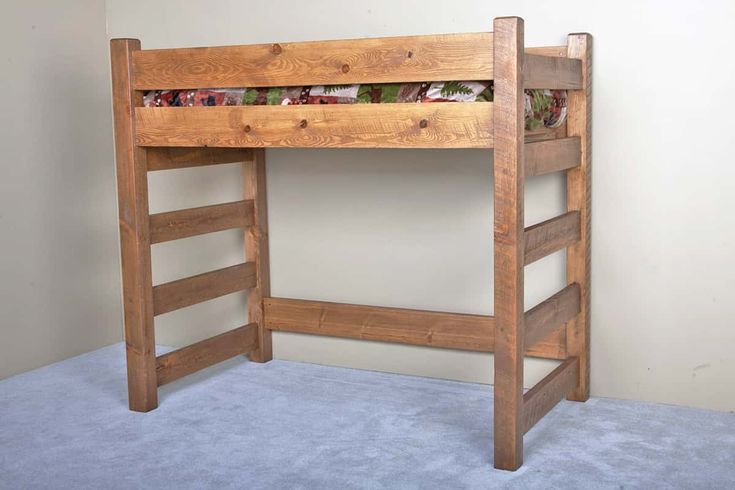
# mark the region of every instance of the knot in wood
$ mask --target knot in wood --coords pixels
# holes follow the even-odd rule
[[[413,54],[413,52],[409,50],[407,53],[407,58],[412,58]]]
[[[307,120],[306,119],[302,119],[300,122],[299,126],[302,128],[306,128],[308,124]]]
[[[279,44],[275,43],[277,44],[273,44],[271,48],[271,52],[276,55],[278,55],[282,53],[282,48]]]
[[[428,120],[424,119],[422,119],[419,123],[420,128],[426,128],[428,125]]]
[[[341,68],[341,71],[344,73],[348,73],[350,71],[350,67],[349,64],[343,64]]]
[[[243,129],[246,133],[251,131],[251,126],[249,125],[245,125]]]

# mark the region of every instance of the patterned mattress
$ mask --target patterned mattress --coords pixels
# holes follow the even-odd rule
[[[419,103],[442,102],[491,102],[493,98],[493,81],[442,82],[366,84],[288,87],[210,89],[201,89],[150,91],[144,95],[144,106],[149,107],[227,106],[252,105],[342,104],[363,103]],[[526,129],[533,130],[543,127],[559,127],[566,119],[566,90],[525,90],[525,111]]]

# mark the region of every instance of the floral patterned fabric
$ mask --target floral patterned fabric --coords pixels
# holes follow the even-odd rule
[[[151,107],[227,106],[252,105],[344,104],[361,103],[419,103],[442,102],[489,102],[493,100],[493,81],[472,81],[466,82],[450,81],[441,82],[366,84],[288,87],[207,89],[151,91],[144,95],[144,106]],[[525,90],[525,103],[526,129],[533,130],[545,127],[559,127],[566,119],[566,91],[554,90]]]

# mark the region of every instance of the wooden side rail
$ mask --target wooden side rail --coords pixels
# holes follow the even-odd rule
[[[551,56],[546,56],[526,53],[525,56],[523,70],[524,88],[531,89],[578,89],[582,88],[583,77],[582,76],[582,64],[580,60],[565,57]]]
[[[150,216],[150,242],[153,244],[235,228],[245,228],[253,223],[254,204],[252,200],[244,200],[235,202],[206,206],[155,214]]]
[[[274,330],[408,344],[486,352],[492,352],[495,347],[495,319],[491,316],[486,316],[347,304],[279,298],[265,298],[265,327]],[[548,334],[527,351],[528,356],[552,359],[566,359],[564,331],[558,330]]]
[[[580,312],[580,292],[579,285],[575,283],[568,286],[525,313],[524,323],[525,327],[525,345],[528,352],[536,343],[562,327]]]
[[[524,233],[525,237],[524,245],[525,249],[524,254],[525,266],[548,255],[564,248],[578,241],[580,237],[580,215],[578,211],[571,211],[562,215],[526,228]]]
[[[249,324],[160,356],[156,358],[157,385],[161,386],[180,378],[238,355],[244,355],[253,351],[257,346],[257,324]]]
[[[545,377],[531,389],[523,395],[523,411],[522,426],[524,435],[529,430],[561,400],[571,392],[577,384],[579,365],[578,358],[572,357],[566,360]]]
[[[252,160],[253,156],[253,150],[246,148],[210,148],[200,147],[196,148],[168,147],[156,147],[147,150],[147,165],[148,171],[168,170],[172,169],[243,162]]]
[[[570,169],[580,165],[581,145],[579,137],[568,137],[557,139],[528,143],[525,144],[525,177],[531,177]]]

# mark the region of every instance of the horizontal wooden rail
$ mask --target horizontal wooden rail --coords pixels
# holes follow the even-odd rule
[[[525,346],[529,348],[575,317],[580,312],[580,289],[578,284],[574,283],[569,285],[525,313]]]
[[[234,202],[154,214],[150,216],[150,240],[152,244],[235,228],[242,228],[252,225],[253,221],[254,205],[252,199]]]
[[[256,271],[254,263],[247,262],[241,264],[186,278],[155,286],[153,290],[154,315],[162,314],[238,291],[254,287],[256,283]]]
[[[157,382],[159,386],[169,383],[177,379],[236,356],[250,353],[257,347],[257,324],[251,323],[160,356],[156,358]]]
[[[561,46],[553,46],[531,47],[526,47],[525,50],[526,55],[531,54],[535,55],[548,56],[563,57],[567,57],[568,48],[565,44]]]
[[[526,54],[525,57],[523,70],[524,78],[523,84],[526,89],[569,89],[573,90],[582,88],[582,65],[581,60],[563,57],[553,56],[547,56],[532,54]]]
[[[133,51],[133,85],[136,90],[187,88],[208,88],[294,86],[307,85],[462,80],[491,80],[493,73],[493,33],[469,33],[382,38],[194,48]]]
[[[163,108],[136,108],[136,143],[141,146],[272,147],[399,148],[488,148],[492,146],[492,102],[445,102],[440,103],[410,104],[406,103],[281,106],[254,106]]]
[[[494,317],[486,316],[379,307],[279,298],[265,298],[265,327],[273,330],[409,344],[487,352],[492,352],[494,348]],[[552,333],[526,352],[528,356],[556,359],[566,358],[565,344],[566,340],[564,329]]]
[[[578,211],[571,211],[559,216],[545,221],[529,227],[525,229],[525,243],[524,260],[527,265],[574,243],[580,239],[580,215]]]
[[[581,149],[579,136],[537,142],[526,143],[525,148],[525,176],[529,177],[551,173],[565,170],[579,166],[581,158]]]
[[[244,162],[245,161],[251,161],[253,157],[252,149],[242,148],[174,148],[160,147],[158,148],[150,148],[147,152],[147,167],[149,171],[164,170],[221,164]]]
[[[527,392],[523,396],[522,422],[524,433],[530,429],[576,386],[578,375],[579,365],[578,358],[572,357],[567,359]]]

